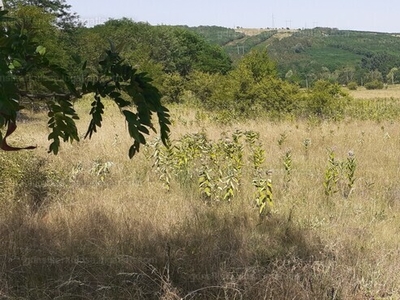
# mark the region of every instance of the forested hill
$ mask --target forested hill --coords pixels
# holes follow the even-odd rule
[[[232,29],[214,26],[202,26],[198,27],[190,27],[189,29],[203,36],[208,41],[222,46],[234,62],[254,48],[259,49],[267,48],[271,58],[276,61],[280,77],[303,83],[307,78],[312,81],[316,79],[326,79],[346,84],[352,80],[361,84],[368,81],[375,80],[383,81],[400,80],[396,78],[393,69],[400,66],[400,34],[368,32],[322,28],[296,30],[282,29],[277,30],[267,29]]]

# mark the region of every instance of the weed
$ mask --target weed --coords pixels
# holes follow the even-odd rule
[[[255,198],[256,204],[259,209],[259,214],[262,215],[268,212],[273,205],[272,179],[268,178],[269,179],[254,179],[253,181],[253,185],[254,185],[256,189]]]
[[[347,188],[344,194],[345,198],[349,197],[353,189],[355,182],[356,179],[355,174],[357,164],[356,161],[355,156],[353,151],[349,151],[347,159],[344,165],[345,175],[347,183]]]
[[[97,177],[99,181],[99,183],[104,183],[105,180],[108,175],[110,174],[110,170],[114,163],[109,161],[104,162],[101,159],[95,160],[89,173]]]
[[[284,143],[287,139],[287,132],[284,132],[280,134],[280,138],[278,139],[278,143],[279,147],[282,147]]]
[[[334,151],[331,149],[330,151],[329,149],[328,165],[325,171],[324,182],[324,187],[325,195],[329,197],[338,192],[337,183],[338,185],[340,170],[340,164],[341,163],[336,160]]]
[[[224,201],[231,202],[241,191],[241,182],[243,179],[243,169],[245,160],[250,161],[253,169],[253,185],[258,189],[257,205],[262,207],[260,211],[263,211],[267,202],[272,202],[271,186],[271,182],[261,177],[262,171],[261,166],[265,160],[265,153],[259,141],[259,134],[252,131],[243,132],[239,130],[235,130],[230,136],[224,132],[218,141],[210,141],[203,133],[189,134],[184,136],[180,139],[172,142],[171,146],[167,149],[158,142],[153,145],[154,149],[153,158],[155,159],[154,166],[157,172],[164,185],[169,190],[171,186],[171,179],[175,179],[182,184],[185,181],[192,181],[196,177],[199,192],[202,198],[208,201]],[[265,197],[261,194],[266,193]]]
[[[305,153],[305,156],[308,160],[309,156],[309,152],[312,142],[311,144],[311,139],[309,138],[303,140],[303,145]]]
[[[291,181],[292,169],[292,159],[291,150],[287,150],[283,158],[283,162],[285,173],[285,185],[287,188],[290,181]]]

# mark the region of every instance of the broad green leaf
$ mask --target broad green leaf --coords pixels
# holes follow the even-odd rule
[[[46,48],[43,46],[39,45],[38,47],[37,45],[36,52],[42,56],[44,56],[46,53]]]

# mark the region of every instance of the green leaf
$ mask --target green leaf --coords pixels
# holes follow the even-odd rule
[[[54,142],[53,142],[50,144],[48,152],[51,153],[52,151],[54,155],[57,155],[59,150],[60,143],[59,139],[55,139]]]
[[[132,145],[129,150],[129,158],[134,158],[132,157],[136,154],[137,150],[136,146],[134,145]]]
[[[44,56],[46,53],[46,48],[43,46],[39,45],[38,47],[37,45],[36,52],[42,56]]]

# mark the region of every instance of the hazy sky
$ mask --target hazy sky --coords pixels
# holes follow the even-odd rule
[[[400,33],[400,0],[367,0],[363,1],[349,0],[284,0],[280,1],[265,0],[197,0],[193,1],[187,0],[67,0],[73,11],[77,12],[81,17],[90,26],[102,23],[110,18],[119,18],[126,17],[138,21],[145,21],[155,25],[159,24],[196,26],[201,25],[217,25],[232,28],[238,26],[250,28],[283,27],[298,28],[310,28],[318,26],[368,31],[391,32]]]

